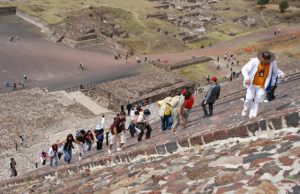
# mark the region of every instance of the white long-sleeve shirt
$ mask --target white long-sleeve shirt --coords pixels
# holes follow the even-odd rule
[[[100,128],[104,129],[105,121],[105,117],[102,117],[101,121]]]
[[[244,78],[244,82],[246,80],[250,80],[250,86],[252,88],[253,80],[260,64],[260,60],[257,58],[252,58],[242,69],[242,74]],[[265,82],[264,86],[265,90],[269,85],[270,81],[272,81],[271,86],[275,85],[277,76],[278,76],[278,69],[276,61],[275,60],[270,64],[268,76]],[[247,86],[244,84],[245,87],[249,87],[249,86]]]

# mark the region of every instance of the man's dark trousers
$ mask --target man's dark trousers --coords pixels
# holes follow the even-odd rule
[[[203,110],[204,116],[212,116],[213,114],[213,104],[215,103],[207,103],[209,107],[209,113],[206,108],[206,104],[204,104],[205,100],[203,100],[201,106],[202,104],[202,108]]]

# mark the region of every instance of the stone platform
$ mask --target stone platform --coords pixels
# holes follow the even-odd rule
[[[156,70],[156,71],[144,73],[139,74],[125,78],[101,83],[96,85],[94,89],[85,91],[85,94],[92,97],[94,100],[110,109],[118,111],[120,110],[121,105],[127,106],[128,102],[135,104],[142,100],[146,101],[146,103],[152,103],[158,100],[162,99],[166,96],[174,96],[179,91],[184,88],[188,88],[194,90],[193,84],[188,82],[177,76],[173,74],[163,70]]]

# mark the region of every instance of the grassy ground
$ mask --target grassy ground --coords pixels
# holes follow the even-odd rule
[[[299,1],[295,1],[291,2],[292,6],[286,14],[277,13],[278,5],[270,4],[264,9],[257,6],[256,1],[234,0],[223,0],[219,3],[211,4],[214,9],[207,11],[224,19],[224,23],[213,27],[215,31],[206,34],[206,39],[194,42],[187,45],[171,36],[176,34],[180,31],[179,27],[158,19],[147,19],[147,14],[151,13],[164,12],[182,14],[176,10],[163,11],[153,8],[157,4],[146,0],[70,0],[17,0],[18,9],[28,13],[33,16],[38,17],[52,25],[65,21],[65,18],[81,10],[91,7],[97,8],[101,7],[106,9],[110,9],[114,14],[120,18],[117,22],[122,28],[130,32],[131,36],[126,39],[120,39],[117,41],[131,48],[137,53],[142,54],[176,52],[186,50],[190,48],[199,48],[203,46],[207,47],[210,43],[213,44],[223,41],[229,40],[237,36],[228,36],[231,32],[236,33],[238,37],[255,30],[256,31],[267,24],[264,23],[276,24],[284,21],[284,18],[300,16],[299,8],[295,7]],[[251,29],[232,23],[233,18],[247,15],[255,18],[257,22],[257,27]],[[167,30],[170,35],[166,36],[162,33]],[[157,28],[161,28],[161,32],[157,32]],[[263,14],[266,9],[267,13]]]
[[[201,63],[193,65],[178,69],[174,70],[173,72],[178,74],[186,79],[190,81],[202,82],[202,83],[206,82],[206,76],[208,75],[212,76],[212,75],[216,76],[221,80],[224,76],[228,74],[229,76],[229,69],[227,68],[223,68],[223,66],[221,71],[217,71],[216,68],[216,64],[215,64],[211,62],[207,62],[205,63]]]
[[[187,45],[191,48],[200,48],[202,46],[206,47],[210,45],[208,44],[214,44],[218,42],[229,40],[233,37],[227,35],[216,31],[217,32],[210,32],[205,34],[206,39],[201,40],[193,42]]]
[[[281,45],[276,45],[270,48],[275,52],[278,53],[285,55],[289,57],[294,57],[298,59],[300,59],[300,37],[297,38],[286,42],[279,44]]]
[[[9,7],[14,6],[17,4],[14,2],[0,2],[0,7]]]
[[[28,13],[33,16],[38,17],[52,25],[57,24],[64,21],[64,18],[79,10],[87,9],[91,6],[95,7],[95,8],[104,6],[114,8],[114,13],[118,14],[118,8],[129,12],[133,15],[129,20],[120,15],[118,23],[130,32],[135,31],[133,32],[139,36],[133,36],[128,39],[119,40],[120,42],[130,47],[139,53],[167,52],[174,51],[181,51],[187,48],[181,41],[170,41],[171,39],[156,31],[158,27],[165,31],[169,31],[169,34],[180,31],[177,27],[173,25],[163,21],[155,19],[147,19],[146,17],[148,13],[153,13],[157,12],[152,3],[144,0],[84,0],[86,1],[78,0],[30,0],[23,3],[19,0],[18,5],[19,9]],[[164,44],[168,42],[168,46]]]

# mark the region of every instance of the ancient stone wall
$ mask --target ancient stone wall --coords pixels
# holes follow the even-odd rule
[[[115,110],[119,110],[121,105],[125,105],[129,102],[134,104],[139,102],[139,101],[143,100],[147,103],[152,103],[163,98],[167,96],[173,96],[183,88],[187,88],[193,92],[194,90],[194,85],[185,81],[183,79],[163,70],[145,73],[144,73],[122,79],[115,80],[110,82],[106,82],[98,84],[94,89],[84,92],[102,105]]]
[[[41,32],[45,33],[49,35],[53,34],[53,33],[48,26],[49,25],[45,22],[37,18],[31,16],[18,10],[17,9],[16,15],[23,19],[24,20],[40,28],[41,28]]]
[[[0,15],[11,15],[16,13],[16,7],[12,6],[13,7],[0,7]]]

